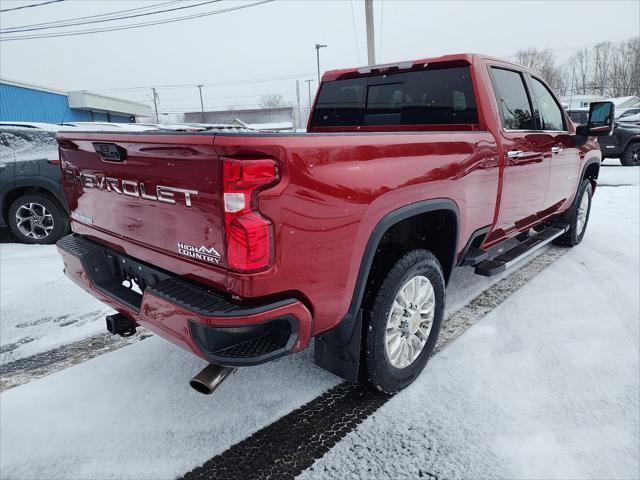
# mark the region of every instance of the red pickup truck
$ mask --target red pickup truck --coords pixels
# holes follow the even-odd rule
[[[392,64],[325,72],[305,133],[154,132],[132,133],[58,133],[65,193],[71,213],[72,234],[57,242],[69,278],[119,312],[107,318],[109,332],[130,336],[139,324],[210,362],[190,383],[196,389],[208,394],[236,367],[257,365],[306,348],[315,336],[315,363],[351,381],[366,380],[385,392],[394,392],[410,384],[425,366],[437,340],[445,305],[445,286],[455,266],[472,264],[479,275],[497,274],[550,240],[571,246],[579,243],[584,235],[602,156],[594,137],[610,134],[613,126],[613,104],[592,102],[589,123],[574,127],[548,86],[533,72],[497,59],[471,53]]]

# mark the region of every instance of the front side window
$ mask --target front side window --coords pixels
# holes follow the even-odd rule
[[[464,66],[372,76],[346,80],[338,80],[323,83],[315,107],[312,120],[312,126],[352,126],[397,125],[462,124],[478,124],[478,119],[474,91],[469,67]]]
[[[514,71],[497,68],[492,68],[491,71],[492,82],[501,115],[503,127],[510,130],[530,130],[534,129],[534,125],[531,107],[525,87],[523,78],[521,74]]]
[[[559,106],[546,86],[541,82],[532,76],[531,81],[532,89],[538,105],[541,116],[542,126],[542,130],[559,131],[564,131],[565,129],[563,116]]]

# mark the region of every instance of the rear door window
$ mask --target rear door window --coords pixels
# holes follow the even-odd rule
[[[532,130],[535,128],[530,101],[524,82],[522,74],[514,71],[493,67],[491,69],[491,78],[502,121],[503,127],[508,130]]]
[[[5,161],[12,159],[19,161],[25,161],[54,159],[58,159],[58,148],[54,133],[42,130],[37,130],[17,127],[15,128],[4,128],[0,130],[0,161]]]
[[[316,104],[312,120],[312,126],[427,125],[432,124],[478,124],[478,118],[474,91],[469,67],[465,66],[365,77],[354,79],[332,81],[323,83]]]

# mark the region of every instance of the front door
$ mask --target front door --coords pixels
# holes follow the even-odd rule
[[[568,121],[557,101],[544,83],[534,77],[529,77],[531,88],[539,114],[541,131],[540,132],[540,144],[544,145],[545,153],[550,159],[550,170],[549,181],[543,205],[544,214],[549,215],[560,209],[572,200],[573,196],[576,192],[580,178],[580,153],[574,142]]]
[[[539,133],[530,95],[523,74],[519,72],[491,66],[491,78],[502,121],[501,140],[505,162],[503,177],[503,185],[497,223],[491,239],[496,240],[504,236],[508,236],[534,222],[542,210],[549,180],[550,146],[540,141]]]

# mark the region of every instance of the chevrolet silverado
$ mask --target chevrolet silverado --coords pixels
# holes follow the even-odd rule
[[[208,394],[238,367],[257,365],[306,348],[313,337],[315,363],[350,381],[366,381],[389,393],[407,387],[422,371],[436,343],[445,307],[445,287],[455,266],[472,265],[480,276],[500,273],[550,241],[573,247],[584,237],[602,154],[594,137],[611,134],[614,106],[607,102],[592,103],[588,124],[574,126],[545,82],[536,73],[498,59],[474,54],[458,54],[399,63],[325,72],[305,133],[227,132],[58,133],[61,166],[73,233],[57,242],[69,278],[119,312],[106,318],[108,330],[115,334],[132,335],[140,325],[206,360],[209,365],[190,382],[195,389]]]

